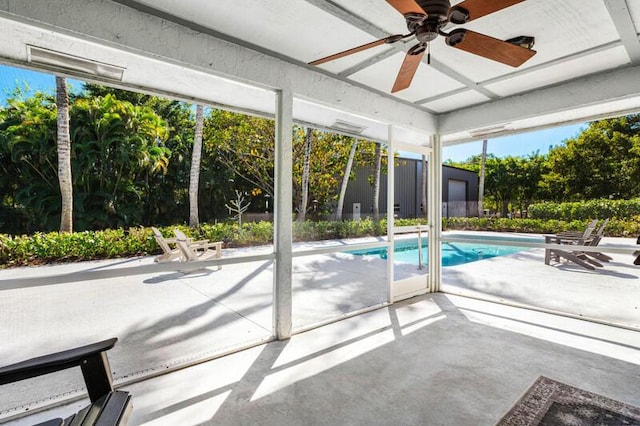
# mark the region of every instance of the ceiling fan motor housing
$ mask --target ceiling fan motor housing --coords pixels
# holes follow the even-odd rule
[[[437,38],[439,34],[437,29],[439,28],[438,24],[430,20],[426,20],[422,25],[415,29],[415,33],[417,40],[421,43],[427,43]]]
[[[437,17],[439,21],[445,21],[448,19],[450,4],[450,0],[416,0],[416,2],[427,14],[429,19],[433,19]]]

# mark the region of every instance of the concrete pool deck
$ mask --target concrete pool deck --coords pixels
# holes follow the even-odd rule
[[[286,341],[276,341],[123,387],[133,395],[133,410],[129,426],[220,425],[414,425],[493,426],[540,375],[635,406],[640,406],[640,395],[637,390],[640,373],[640,344],[638,332],[446,294],[438,293],[417,297],[296,335]],[[87,405],[84,400],[12,421],[10,426],[26,426],[56,417],[64,417]]]
[[[444,292],[482,298],[519,305],[528,305],[548,310],[572,314],[576,316],[624,325],[640,330],[640,267],[633,264],[634,256],[627,254],[608,253],[614,260],[603,263],[603,267],[595,270],[588,270],[570,262],[554,262],[550,265],[544,265],[544,249],[532,249],[512,254],[450,267],[443,268],[441,288]],[[607,247],[624,247],[633,249],[638,247],[635,238],[603,238],[597,249],[605,252]]]
[[[3,320],[0,324],[0,359],[4,365],[30,357],[114,336],[120,337],[119,343],[109,355],[117,384],[202,359],[230,352],[239,347],[263,343],[271,338],[273,267],[271,260],[223,266],[220,272],[212,268],[191,273],[163,272],[87,281],[56,279],[47,284],[47,276],[72,277],[91,271],[153,264],[153,257],[145,257],[1,270],[0,275],[0,312]],[[443,290],[475,297],[491,297],[511,303],[524,304],[636,326],[640,325],[640,267],[633,266],[631,255],[613,255],[614,260],[598,271],[587,271],[569,264],[543,265],[544,249],[533,250],[443,269]],[[382,305],[387,299],[387,273],[385,260],[340,253],[294,257],[294,278],[293,322],[296,329],[339,317],[353,311]],[[43,378],[6,386],[0,397],[0,421],[25,411],[28,403],[31,408],[48,404],[52,394],[64,398],[82,386],[80,375],[69,372],[57,377],[53,388],[50,379]],[[410,265],[399,265],[395,271],[396,277],[423,272]],[[606,240],[602,244],[628,244],[628,240]],[[225,256],[239,251],[227,250]]]

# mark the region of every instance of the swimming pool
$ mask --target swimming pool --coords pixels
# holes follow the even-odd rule
[[[493,245],[482,241],[482,239],[478,239],[478,243],[446,242],[442,242],[442,266],[454,266],[481,260],[516,253],[522,251],[532,249],[528,247]],[[394,261],[418,265],[418,244],[417,239],[404,240],[396,241],[394,253]],[[380,248],[378,249],[361,250],[349,251],[348,253],[359,255],[378,256],[383,259],[387,258],[387,248]],[[424,265],[428,263],[427,249],[428,247],[428,240],[423,238],[422,243],[423,248],[422,252]],[[543,242],[537,239],[503,239],[506,241]]]

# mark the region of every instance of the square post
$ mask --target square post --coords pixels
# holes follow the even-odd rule
[[[442,229],[442,145],[439,135],[436,134],[431,137],[431,146],[432,148],[428,164],[429,170],[428,187],[427,194],[428,202],[429,242],[428,246],[429,260],[429,292],[440,292],[441,273],[442,269],[441,265],[442,259],[441,243]]]
[[[389,124],[388,129],[387,166],[387,233],[389,242],[387,260],[388,286],[388,302],[393,304],[394,270],[394,233],[395,193],[394,158],[393,135],[393,126]]]
[[[279,340],[285,340],[291,337],[292,323],[292,195],[292,154],[293,98],[291,90],[277,90],[276,95],[276,121],[275,125],[276,135],[275,141],[274,212],[274,249],[275,253],[273,298],[273,329],[275,337]]]

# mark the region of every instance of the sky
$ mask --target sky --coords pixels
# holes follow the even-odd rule
[[[488,137],[487,148],[487,154],[492,154],[500,158],[508,156],[526,156],[537,151],[541,154],[546,154],[550,147],[561,144],[564,140],[575,137],[584,129],[588,128],[588,122],[565,126],[552,128],[509,136],[505,136],[492,139]],[[482,140],[443,148],[443,162],[449,159],[458,162],[463,161],[474,155],[478,155],[482,153]]]
[[[24,88],[26,83],[31,92],[40,91],[51,94],[55,94],[55,78],[53,74],[43,73],[4,65],[0,65],[0,105],[5,106],[7,98],[16,86]],[[83,82],[75,79],[67,79],[67,83],[70,91],[77,91],[82,89]]]
[[[564,140],[577,136],[581,130],[587,127],[587,123],[581,123],[572,125],[492,139],[488,139],[487,154],[493,154],[497,157],[514,156],[526,156],[537,151],[541,154],[546,154],[551,146],[561,144]],[[6,105],[6,98],[17,85],[23,87],[25,82],[31,91],[41,91],[54,94],[55,80],[53,75],[4,65],[0,65],[0,105]],[[443,161],[450,160],[458,162],[463,161],[476,154],[482,154],[482,140],[443,148]],[[70,91],[81,90],[82,82],[78,80],[68,79]]]

